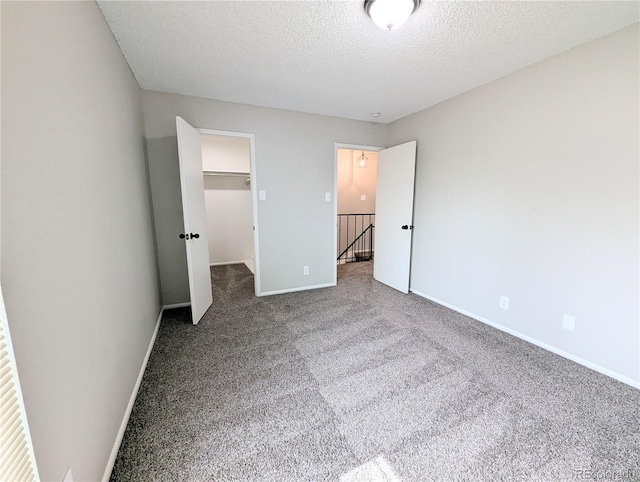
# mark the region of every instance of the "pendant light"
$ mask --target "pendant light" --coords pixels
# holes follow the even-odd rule
[[[368,163],[368,159],[365,155],[363,150],[362,153],[357,159],[357,163],[358,167],[362,168],[366,168]]]
[[[382,29],[390,31],[402,26],[419,5],[421,0],[364,0],[364,8],[366,12],[376,25]]]

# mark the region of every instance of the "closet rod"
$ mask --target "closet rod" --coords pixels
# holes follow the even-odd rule
[[[208,176],[225,176],[246,177],[250,175],[250,173],[248,172],[242,172],[220,171],[203,171],[203,175]]]

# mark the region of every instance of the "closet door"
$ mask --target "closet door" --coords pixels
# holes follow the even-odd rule
[[[184,232],[180,235],[186,246],[192,319],[194,325],[198,323],[212,303],[212,295],[209,262],[209,253],[207,231],[202,164],[202,150],[200,133],[180,117],[176,117],[176,121],[182,201],[184,222]]]

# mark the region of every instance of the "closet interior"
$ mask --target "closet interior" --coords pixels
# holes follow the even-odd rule
[[[250,163],[251,151],[249,138],[230,137],[217,135],[202,134],[202,155],[205,203],[209,244],[209,255],[210,265],[238,264],[243,263],[254,273],[253,244],[253,231]]]

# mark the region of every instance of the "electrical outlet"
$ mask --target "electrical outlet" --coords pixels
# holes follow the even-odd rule
[[[567,315],[563,315],[562,326],[563,329],[573,332],[575,329],[575,322],[576,318],[573,316]]]
[[[505,296],[500,296],[499,307],[505,310],[508,310],[509,308],[509,298]]]
[[[325,195],[325,200],[326,202],[330,202],[331,200],[331,194],[330,192],[326,192]]]
[[[309,266],[304,266],[303,269],[303,274],[305,275],[309,275]]]
[[[367,200],[366,199],[366,195],[364,194],[363,194],[360,196],[360,200],[363,201]]]
[[[260,190],[259,193],[259,200],[264,201],[266,200],[266,191],[262,190]]]

